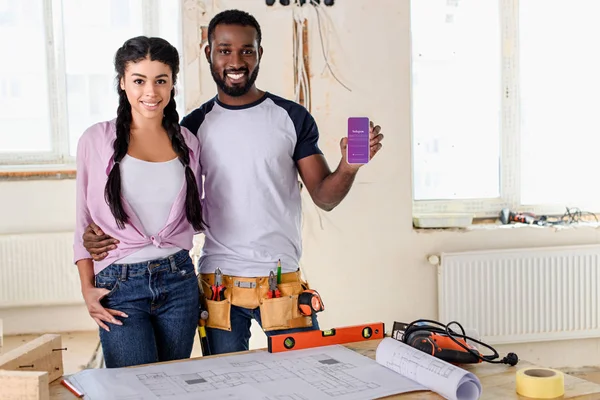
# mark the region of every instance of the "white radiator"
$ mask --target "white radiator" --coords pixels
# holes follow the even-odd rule
[[[73,232],[55,233],[12,235],[0,235],[0,308],[6,308],[26,306],[40,306],[74,304],[82,304],[83,300],[80,291],[80,283],[77,268],[73,263]]]
[[[518,249],[457,253],[442,253],[438,270],[439,320],[443,322],[457,321],[463,326],[477,329],[483,341],[495,344],[596,337],[600,337],[600,245]]]

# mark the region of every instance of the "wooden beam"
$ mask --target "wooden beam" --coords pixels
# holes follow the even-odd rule
[[[48,373],[44,371],[32,371],[28,372],[0,370],[0,400],[50,400]]]
[[[46,334],[0,356],[0,370],[27,372],[33,371],[44,372],[48,373],[48,381],[52,382],[63,375],[63,364],[62,351],[67,349],[61,349],[61,336],[57,334]]]

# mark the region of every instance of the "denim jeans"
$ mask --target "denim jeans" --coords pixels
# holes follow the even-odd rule
[[[147,262],[131,264],[112,264],[95,276],[96,287],[109,289],[110,293],[100,301],[105,308],[114,309],[126,313],[128,318],[117,317],[124,325],[108,324],[110,332],[100,328],[100,338],[107,368],[112,368],[189,358],[191,353],[199,317],[199,291],[194,266],[187,250],[182,250],[166,258]]]
[[[260,308],[250,309],[232,305],[231,308],[231,331],[227,331],[213,328],[206,328],[206,332],[211,355],[243,351],[249,350],[249,340],[251,336],[251,331],[250,331],[252,319],[254,319],[261,325]],[[264,333],[269,337],[275,335],[293,333],[319,329],[317,318],[314,313],[312,316],[312,327],[268,331]]]

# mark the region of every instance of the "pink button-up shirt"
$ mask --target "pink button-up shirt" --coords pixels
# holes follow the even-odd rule
[[[89,223],[93,221],[107,234],[120,241],[116,249],[108,252],[108,256],[103,260],[98,262],[94,261],[94,273],[96,274],[114,262],[150,244],[160,248],[177,247],[184,249],[192,249],[194,229],[187,220],[185,210],[186,185],[185,181],[172,206],[166,225],[155,236],[148,236],[143,232],[142,225],[130,205],[123,199],[123,206],[130,220],[123,229],[119,229],[104,197],[104,192],[108,175],[114,164],[112,160],[113,152],[113,143],[116,137],[115,120],[94,124],[84,132],[78,143],[76,162],[77,166],[76,185],[76,221],[74,237],[74,262],[91,257],[83,245],[82,235]],[[199,159],[200,145],[198,140],[187,128],[181,127],[181,132],[190,151],[190,166],[196,177],[200,198],[202,195],[201,170]]]

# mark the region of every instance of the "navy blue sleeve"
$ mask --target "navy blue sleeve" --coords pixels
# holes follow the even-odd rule
[[[274,95],[269,95],[275,104],[285,109],[293,123],[296,131],[297,139],[296,145],[294,150],[293,159],[296,162],[301,159],[316,154],[323,154],[318,145],[319,133],[317,125],[313,117],[306,108],[297,103]]]
[[[206,115],[211,111],[214,105],[214,99],[212,99],[202,105],[183,118],[180,125],[188,129],[193,135],[197,136],[200,127],[204,120]]]
[[[318,147],[319,133],[317,125],[311,114],[306,110],[302,108],[304,112],[299,114],[304,114],[303,116],[299,115],[295,117],[290,116],[296,128],[297,137],[297,141],[294,152],[293,158],[296,162],[301,159],[316,154],[323,154],[319,147]]]

